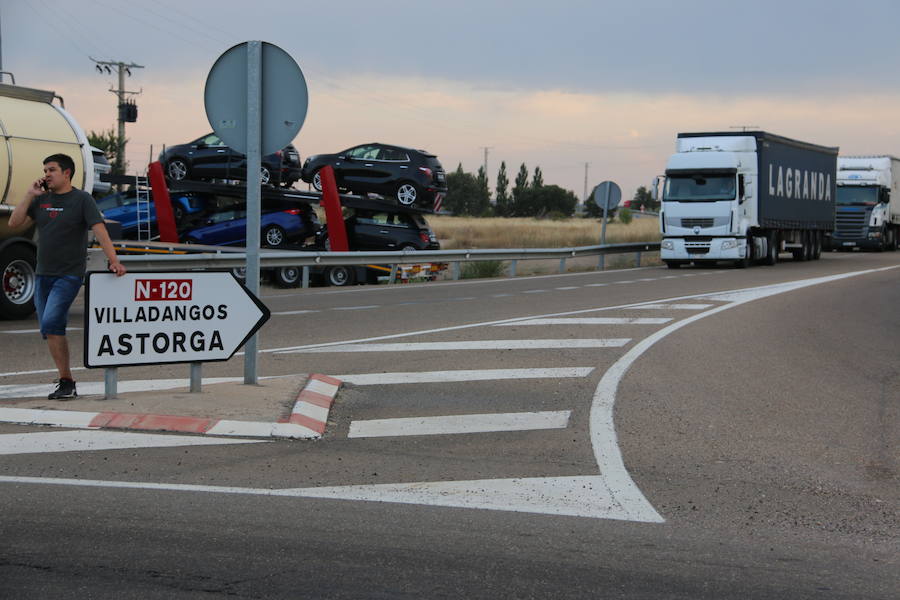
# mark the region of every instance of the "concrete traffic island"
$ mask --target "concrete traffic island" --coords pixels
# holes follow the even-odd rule
[[[325,432],[329,411],[341,384],[339,380],[320,374],[261,377],[258,385],[244,385],[241,378],[217,378],[205,380],[200,393],[189,393],[189,380],[171,380],[121,383],[119,397],[105,400],[102,393],[102,383],[78,383],[79,397],[64,402],[48,400],[44,397],[6,400],[0,408],[0,422],[70,428],[158,431],[234,437],[311,439],[320,438]],[[131,387],[142,391],[127,391]]]

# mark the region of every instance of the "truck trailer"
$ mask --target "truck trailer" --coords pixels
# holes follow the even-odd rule
[[[811,144],[759,131],[739,132],[678,133],[675,152],[668,161],[660,214],[661,258],[671,269],[690,263],[700,264],[730,261],[743,268],[757,262],[774,266],[781,252],[790,251],[795,260],[819,259],[826,234],[834,230],[837,148]]]
[[[14,319],[27,317],[34,312],[33,298],[36,280],[36,232],[33,226],[14,229],[9,227],[9,217],[32,183],[42,176],[42,160],[48,156],[57,153],[64,153],[72,157],[75,164],[73,186],[88,191],[92,190],[94,174],[92,152],[85,134],[73,117],[64,110],[61,99],[53,92],[0,83],[0,169],[0,275],[3,279],[0,294],[0,319]],[[60,105],[54,103],[58,98]]]
[[[854,248],[882,250],[897,250],[900,229],[900,196],[897,196],[900,183],[900,159],[885,155],[875,156],[838,156],[835,228],[833,234],[826,238],[826,247],[837,250]]]

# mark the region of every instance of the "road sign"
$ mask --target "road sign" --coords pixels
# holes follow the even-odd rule
[[[607,211],[614,209],[620,203],[622,194],[620,187],[615,183],[611,181],[605,181],[594,188],[593,196],[594,200],[598,207]]]
[[[227,360],[269,319],[270,313],[267,307],[253,295],[229,272],[207,272],[131,273],[118,277],[111,273],[91,272],[87,276],[85,311],[85,365],[90,368]]]
[[[270,154],[282,149],[294,139],[302,126],[308,109],[308,91],[306,81],[300,68],[291,56],[277,46],[267,42],[259,42],[261,46],[261,79],[260,84],[261,104],[259,113],[261,155]],[[230,147],[246,155],[248,151],[247,129],[248,121],[248,49],[250,41],[235,46],[223,53],[212,67],[207,78],[204,94],[204,100],[207,117],[215,133]]]

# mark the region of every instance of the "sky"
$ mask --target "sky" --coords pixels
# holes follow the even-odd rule
[[[54,90],[86,131],[101,131],[116,127],[115,77],[95,72],[93,59],[137,64],[125,82],[139,108],[138,122],[126,125],[127,157],[132,172],[142,171],[164,146],[187,142],[212,130],[204,111],[205,78],[218,57],[232,46],[253,39],[276,44],[293,57],[303,71],[310,95],[306,121],[294,142],[303,157],[375,141],[425,149],[437,155],[448,172],[459,166],[473,173],[487,161],[491,189],[502,160],[512,181],[522,164],[541,167],[545,184],[557,184],[582,196],[604,180],[618,183],[626,199],[662,173],[678,132],[757,129],[841,149],[842,154],[900,154],[900,1],[888,0],[758,0],[738,3],[726,0],[536,1],[453,0],[310,1],[162,0],[127,4],[117,0],[3,0],[0,4],[0,57],[3,71],[13,72],[18,85]]]

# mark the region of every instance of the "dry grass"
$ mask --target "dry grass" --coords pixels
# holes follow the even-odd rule
[[[429,216],[428,221],[439,240],[443,249],[536,248],[551,248],[594,245],[599,244],[602,222],[591,219],[541,220],[529,218],[486,218]],[[648,241],[656,241],[660,239],[658,220],[654,217],[635,218],[628,226],[617,222],[607,224],[606,243],[622,243]]]

